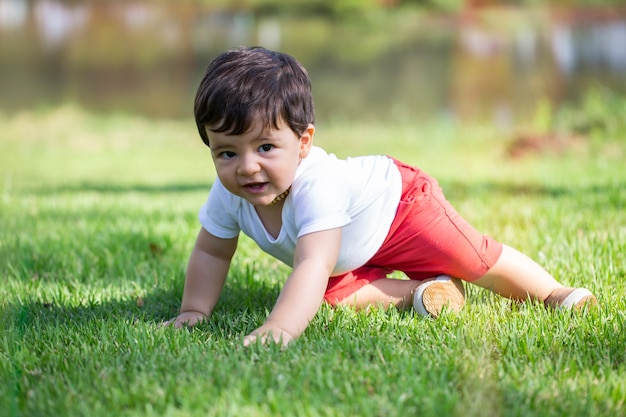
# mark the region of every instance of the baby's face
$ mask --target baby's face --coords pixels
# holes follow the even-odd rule
[[[270,128],[264,129],[262,123],[256,121],[249,131],[240,135],[230,135],[218,132],[207,131],[210,138],[212,156],[219,179],[228,191],[243,198],[255,206],[266,206],[271,204],[277,197],[291,186],[295,177],[296,170],[301,159],[307,156],[312,145],[314,129],[312,124],[300,138],[282,120],[278,121],[278,129]]]

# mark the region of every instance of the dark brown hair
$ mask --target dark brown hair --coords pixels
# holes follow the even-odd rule
[[[206,128],[212,131],[236,135],[245,133],[250,129],[255,117],[260,117],[264,124],[264,128],[278,128],[278,122],[281,118],[299,137],[314,120],[314,108],[310,80],[304,67],[294,58],[286,54],[258,47],[234,49],[223,53],[210,63],[196,93],[194,108],[194,114],[199,133],[204,143],[210,146]]]

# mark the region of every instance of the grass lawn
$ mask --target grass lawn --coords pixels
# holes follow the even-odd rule
[[[94,116],[68,106],[54,110],[0,117],[0,416],[619,416],[626,415],[626,183],[624,138],[609,138],[566,148],[560,153],[533,154],[517,159],[508,158],[505,151],[510,135],[479,127],[344,125],[318,126],[317,143],[341,156],[374,153],[391,154],[425,169],[439,179],[450,200],[477,228],[537,259],[564,284],[589,287],[598,297],[599,307],[582,315],[550,311],[532,303],[516,305],[470,286],[467,306],[459,315],[446,315],[436,320],[420,318],[411,312],[373,309],[367,313],[323,307],[302,337],[283,352],[275,347],[241,347],[242,337],[265,320],[289,269],[260,252],[249,240],[242,239],[223,295],[212,320],[190,331],[159,328],[159,323],[176,315],[182,293],[185,264],[199,226],[195,216],[215,177],[208,152],[197,136],[193,122],[152,121],[120,115]]]

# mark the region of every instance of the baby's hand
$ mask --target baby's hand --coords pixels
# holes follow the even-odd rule
[[[282,348],[285,348],[292,340],[293,342],[293,337],[287,332],[282,329],[278,328],[266,328],[262,326],[262,327],[254,331],[250,334],[244,337],[243,343],[246,347],[259,341],[264,345],[271,343],[282,345]]]
[[[162,326],[165,327],[172,325],[178,329],[185,327],[191,327],[207,319],[207,316],[202,313],[194,311],[190,311],[181,313],[176,317],[171,319],[163,323]]]

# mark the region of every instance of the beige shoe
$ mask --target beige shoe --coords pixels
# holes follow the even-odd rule
[[[413,306],[417,313],[422,316],[427,316],[438,317],[443,310],[457,312],[461,310],[465,303],[465,292],[461,280],[442,275],[433,280],[427,281],[417,287],[414,292],[413,301]]]
[[[589,290],[582,288],[563,287],[553,291],[546,299],[544,303],[546,306],[557,309],[568,309],[579,310],[586,306],[595,306],[597,303],[597,299]]]

